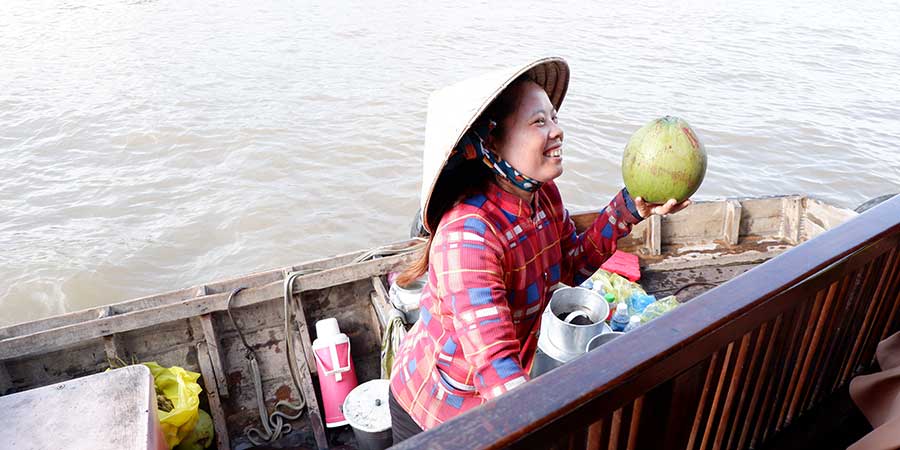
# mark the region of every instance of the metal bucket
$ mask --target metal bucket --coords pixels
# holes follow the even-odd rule
[[[586,348],[586,352],[589,352],[597,348],[606,343],[611,341],[626,333],[613,331],[596,336],[590,340]]]
[[[406,323],[411,324],[415,323],[419,317],[419,306],[422,293],[427,283],[427,272],[426,275],[415,280],[406,286],[400,286],[395,282],[390,286],[389,294],[391,305],[396,309],[402,312]]]
[[[530,373],[532,377],[538,376],[583,354],[588,344],[595,336],[612,331],[604,321],[609,311],[609,304],[596,293],[590,290],[578,287],[567,287],[555,291],[542,317],[538,346]]]

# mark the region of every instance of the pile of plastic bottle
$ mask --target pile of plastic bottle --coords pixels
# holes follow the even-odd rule
[[[581,287],[593,290],[598,293],[609,302],[610,312],[607,321],[613,331],[628,332],[678,307],[679,303],[674,295],[657,300],[655,296],[647,294],[641,286],[619,275],[600,269],[581,284]]]

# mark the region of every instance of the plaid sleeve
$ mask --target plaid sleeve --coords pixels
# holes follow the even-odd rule
[[[526,381],[527,377],[518,358],[520,344],[516,337],[507,298],[507,293],[503,278],[503,247],[488,221],[476,214],[467,214],[454,219],[438,230],[441,245],[432,247],[430,259],[442,268],[437,274],[437,291],[443,302],[448,303],[453,313],[452,320],[464,356],[474,368],[474,384],[484,399],[491,399]]]
[[[580,235],[576,233],[575,225],[566,209],[562,217],[563,225],[561,236],[561,245],[563,256],[563,282],[571,282],[576,286],[592,275],[616,250],[618,239],[626,236],[630,233],[633,226],[642,220],[627,189],[623,188],[599,214],[591,226]]]

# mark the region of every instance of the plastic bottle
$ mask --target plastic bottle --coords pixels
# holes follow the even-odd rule
[[[593,280],[590,278],[585,279],[580,285],[580,287],[582,287],[586,289],[593,290],[594,286]]]
[[[624,328],[624,332],[628,332],[640,326],[641,324],[641,319],[639,315],[632,315],[629,320],[627,324]]]
[[[609,313],[606,319],[605,319],[608,323],[612,318],[617,308],[617,306],[614,295],[610,293],[606,293],[603,298],[608,302],[609,306]]]
[[[623,331],[629,322],[628,307],[625,301],[621,301],[616,305],[616,310],[612,317],[610,321],[610,325],[613,331]]]

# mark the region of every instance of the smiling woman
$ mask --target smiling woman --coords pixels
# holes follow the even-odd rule
[[[595,272],[616,250],[617,242],[647,215],[677,212],[690,203],[654,205],[631,198],[623,188],[580,236],[553,181],[562,174],[563,131],[556,117],[568,87],[569,69],[564,59],[550,58],[472,78],[433,93],[429,101],[421,197],[424,228],[431,233],[425,252],[397,281],[402,285],[427,273],[428,281],[420,301],[420,317],[404,340],[392,366],[390,399],[395,443],[437,425],[525,383],[534,354],[539,318],[547,303],[551,287],[560,282],[574,286]]]

